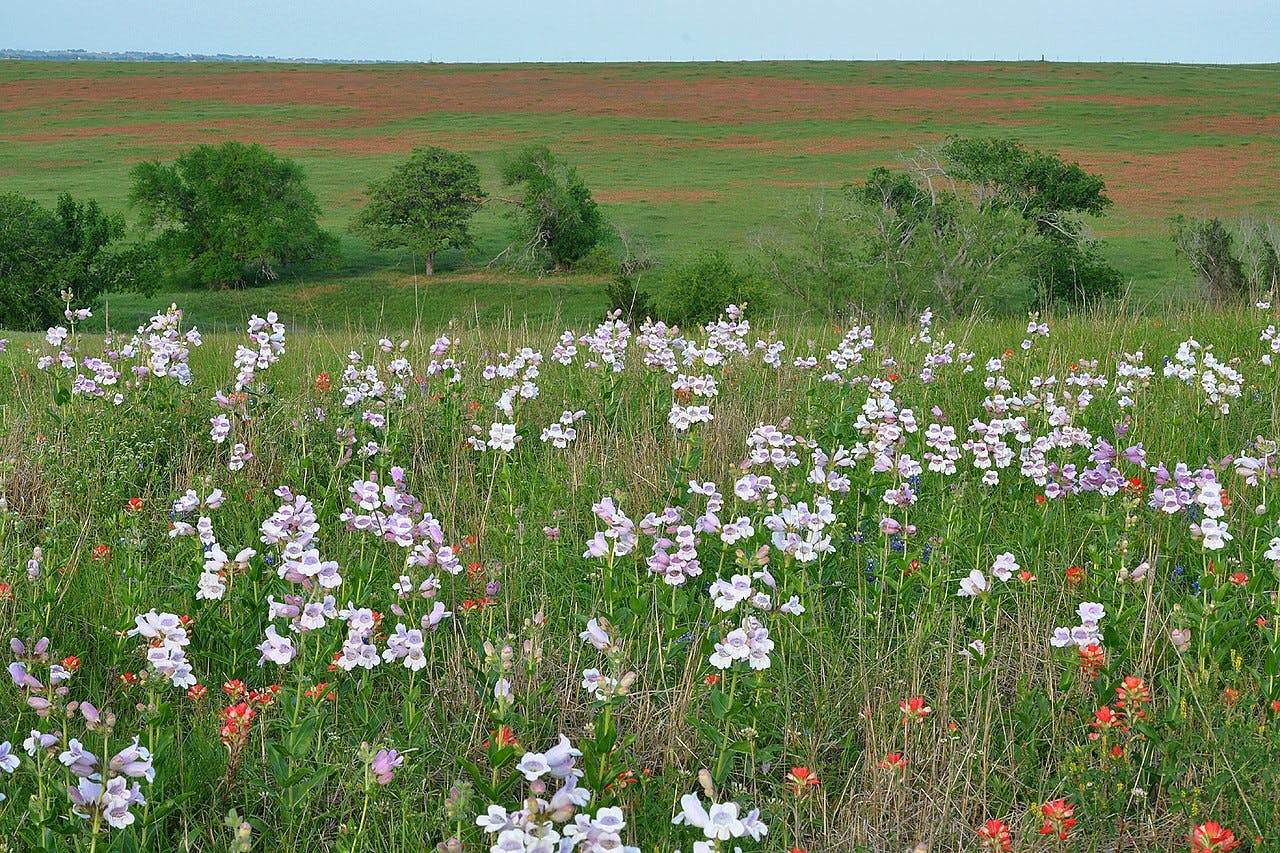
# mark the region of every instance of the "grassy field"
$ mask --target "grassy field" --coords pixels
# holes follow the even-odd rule
[[[342,230],[362,203],[362,189],[417,145],[434,144],[466,151],[480,163],[486,186],[496,190],[498,159],[522,143],[545,143],[580,167],[611,219],[665,260],[680,258],[702,246],[726,246],[740,254],[816,190],[859,179],[871,167],[951,134],[998,133],[1066,155],[1104,176],[1117,206],[1094,228],[1109,244],[1108,257],[1132,279],[1134,299],[1146,304],[1186,300],[1192,292],[1191,274],[1173,257],[1166,219],[1175,214],[1273,212],[1280,189],[1280,68],[1019,63],[715,63],[654,65],[336,66],[56,63],[0,62],[0,187],[51,201],[61,191],[98,198],[111,210],[125,210],[129,168],[139,160],[172,157],[193,144],[233,139],[260,142],[303,163],[333,227]],[[191,301],[193,317],[207,325],[241,324],[246,317],[226,306],[280,307],[296,321],[370,322],[380,317],[404,324],[411,270],[406,258],[367,253],[348,238],[349,264],[337,273],[295,275],[258,296]],[[447,272],[430,289],[467,294],[434,302],[430,322],[509,304],[534,316],[593,317],[602,301],[595,284],[571,276],[550,285],[504,274],[458,277]],[[509,240],[503,212],[491,204],[478,219],[479,247],[473,259],[445,259],[445,268],[495,257]],[[164,294],[152,300],[118,299],[114,311],[132,325],[173,296]],[[328,287],[333,297],[317,302],[314,294]]]
[[[1280,848],[1280,532],[1276,524],[1277,312],[1189,310],[1169,319],[1111,311],[1041,325],[1010,320],[840,329],[723,321],[687,335],[516,321],[458,322],[445,339],[368,329],[273,330],[188,338],[178,317],[162,318],[136,341],[103,341],[75,330],[13,340],[0,358],[0,637],[15,637],[0,711],[0,835],[16,850],[310,850],[675,851],[1218,851]]]

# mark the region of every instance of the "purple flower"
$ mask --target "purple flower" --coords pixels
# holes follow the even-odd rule
[[[40,681],[27,672],[25,664],[18,661],[14,661],[8,665],[8,671],[16,687],[29,690],[42,690],[44,686]]]
[[[122,750],[110,759],[109,767],[112,772],[132,778],[144,778],[149,782],[154,781],[155,774],[152,764],[152,756],[148,749],[140,746],[139,739],[136,735],[131,745]]]
[[[66,750],[59,754],[58,759],[73,775],[84,778],[97,774],[98,759],[94,754],[85,749],[78,739],[72,738],[69,742]]]
[[[10,741],[6,741],[0,744],[0,770],[9,773],[13,773],[19,767],[20,761],[18,757],[12,752],[12,747]]]
[[[380,749],[373,758],[370,768],[378,784],[385,786],[393,780],[395,771],[404,764],[404,758],[395,750]]]

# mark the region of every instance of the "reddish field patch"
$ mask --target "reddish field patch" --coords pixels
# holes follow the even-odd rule
[[[286,125],[273,121],[220,119],[207,121],[130,123],[118,125],[65,128],[51,131],[23,133],[0,137],[14,143],[35,145],[100,138],[107,134],[118,143],[129,142],[141,147],[163,150],[178,149],[205,143],[216,144],[230,139],[258,143],[291,153],[325,151],[372,155],[403,154],[416,146],[433,145],[471,150],[496,150],[517,142],[530,135],[515,132],[491,133],[479,138],[472,134],[446,133],[412,129],[358,136],[304,132],[309,128],[322,129],[326,126],[318,122],[302,122]]]
[[[626,202],[670,203],[691,204],[720,200],[721,194],[715,191],[694,189],[620,188],[614,189],[603,189],[593,193],[593,197],[598,201],[609,203]]]
[[[1104,175],[1109,193],[1118,206],[1158,213],[1168,213],[1210,202],[1220,211],[1222,204],[1249,207],[1249,199],[1240,197],[1242,189],[1274,187],[1280,180],[1280,159],[1276,147],[1252,144],[1245,146],[1217,147],[1191,147],[1171,152],[1144,155],[1106,152],[1062,152],[1070,159],[1076,159],[1086,170]]]
[[[1219,135],[1234,135],[1250,137],[1280,138],[1280,112],[1261,116],[1238,114],[1215,116],[1198,116],[1181,120],[1172,124],[1171,129],[1180,132]]]
[[[909,121],[981,115],[996,123],[1015,121],[1017,112],[1031,112],[1047,101],[1064,100],[1135,106],[1179,103],[1177,98],[1079,95],[1057,86],[1029,91],[1019,86],[906,87],[851,82],[846,84],[765,76],[686,77],[659,72],[651,79],[639,79],[608,71],[533,67],[527,68],[460,70],[428,67],[326,68],[274,68],[214,70],[198,75],[149,73],[63,79],[20,80],[0,83],[0,109],[58,104],[63,115],[84,114],[86,105],[112,104],[136,110],[210,102],[254,106],[295,106],[332,108],[342,111],[324,121],[327,127],[363,128],[433,113],[527,113],[670,119],[727,124],[796,119],[849,119],[872,118]]]

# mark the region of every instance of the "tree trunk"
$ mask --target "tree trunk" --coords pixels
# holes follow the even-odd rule
[[[435,253],[431,252],[425,255],[424,261],[425,265],[424,274],[426,276],[430,276],[434,275],[434,267]]]

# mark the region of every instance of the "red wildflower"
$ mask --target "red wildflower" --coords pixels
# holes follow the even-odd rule
[[[1077,585],[1083,581],[1085,576],[1084,569],[1078,566],[1071,566],[1066,573],[1066,579],[1069,584]]]
[[[75,656],[67,656],[61,661],[61,665],[66,669],[70,671],[76,671],[79,667],[81,662],[79,658]]]
[[[1236,572],[1229,577],[1229,581],[1236,586],[1245,586],[1249,581],[1249,576],[1243,572]]]
[[[320,392],[328,392],[331,387],[331,381],[329,375],[326,373],[321,372],[316,377],[314,385],[315,389]]]
[[[926,704],[924,697],[918,696],[909,698],[900,702],[900,709],[904,716],[903,720],[904,726],[913,722],[923,722],[926,717],[932,712],[932,708]]]
[[[220,733],[223,743],[235,752],[245,743],[252,719],[257,713],[245,702],[241,702],[235,705],[224,708],[221,713],[222,723],[220,727]]]
[[[105,561],[110,559],[111,555],[111,549],[106,544],[99,544],[94,547],[92,551],[92,559],[96,561]]]
[[[1064,799],[1058,799],[1044,803],[1041,807],[1044,823],[1040,830],[1041,835],[1056,834],[1060,840],[1066,840],[1071,829],[1077,822],[1073,815],[1075,806]]]
[[[499,747],[519,747],[520,744],[512,729],[508,726],[503,726],[500,728],[490,733],[492,738],[496,741]],[[486,740],[482,746],[486,749],[490,747],[490,741]]]
[[[143,509],[144,503],[140,497],[134,497],[129,499],[126,505],[126,509],[131,512],[139,512]]]
[[[615,781],[605,786],[605,790],[611,790],[616,789],[621,790],[638,783],[639,779],[633,770],[628,769],[617,774]]]
[[[1095,712],[1095,718],[1089,725],[1095,730],[1089,734],[1089,739],[1094,740],[1100,737],[1104,733],[1111,730],[1124,730],[1124,717],[1108,705],[1101,708]]]
[[[799,797],[807,788],[819,786],[820,782],[815,772],[805,767],[793,767],[786,777],[786,788]]]
[[[1095,643],[1078,649],[1078,663],[1082,673],[1089,677],[1096,677],[1100,670],[1105,664],[1105,648]]]
[[[1187,839],[1191,846],[1192,853],[1224,853],[1239,847],[1241,842],[1236,840],[1232,831],[1224,828],[1214,821],[1210,821],[1194,827],[1192,833]]]
[[[990,851],[1012,851],[1012,842],[1008,826],[1001,821],[996,819],[987,821],[977,832],[982,850]]]
[[[187,690],[187,695],[190,699],[198,701],[204,699],[207,694],[207,687],[198,684],[191,687]]]
[[[1117,700],[1116,704],[1131,719],[1142,718],[1145,714],[1141,704],[1151,702],[1150,691],[1143,679],[1131,676],[1126,676],[1121,686],[1116,687]]]

